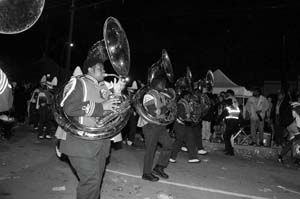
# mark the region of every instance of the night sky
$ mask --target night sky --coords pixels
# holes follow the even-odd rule
[[[102,30],[105,19],[110,16],[114,16],[119,20],[127,35],[131,52],[131,67],[130,74],[133,78],[145,81],[147,68],[160,58],[162,49],[166,49],[171,59],[176,78],[183,74],[187,65],[191,68],[195,80],[203,78],[208,70],[220,69],[235,82],[248,87],[261,85],[264,80],[275,80],[288,79],[295,80],[300,71],[300,16],[300,2],[296,1],[263,0],[257,1],[236,0],[218,1],[175,1],[163,0],[159,1],[127,0],[76,0],[76,6],[73,35],[73,41],[75,45],[72,50],[72,60],[71,69],[78,65],[82,65],[88,50],[93,43],[103,38]],[[71,0],[46,0],[46,5],[38,22],[30,29],[22,33],[14,35],[0,35],[0,57],[7,65],[7,70],[11,77],[19,80],[40,79],[40,74],[33,66],[43,54],[54,60],[61,68],[52,67],[51,73],[56,74],[66,70],[65,62],[69,24]]]

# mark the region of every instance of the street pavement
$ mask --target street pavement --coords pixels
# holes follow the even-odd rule
[[[180,152],[176,163],[170,163],[166,171],[170,175],[169,179],[156,182],[149,182],[141,179],[144,149],[140,147],[135,147],[123,145],[122,149],[116,150],[112,149],[102,186],[102,199],[200,199],[239,199],[243,198],[262,199],[300,199],[300,167],[288,161],[285,165],[280,164],[274,159],[265,159],[256,157],[244,156],[239,154],[233,157],[224,155],[220,150],[210,150],[208,155],[200,157],[201,163],[195,164],[187,163],[188,153]],[[8,141],[0,141],[0,199],[75,199],[77,181],[67,162],[61,160],[56,157],[54,148],[56,139],[48,140],[37,140],[37,133],[29,127],[24,126],[14,129],[14,136]]]

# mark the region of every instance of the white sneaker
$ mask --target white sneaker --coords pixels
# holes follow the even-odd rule
[[[55,147],[56,155],[60,158],[61,157],[61,153],[57,147],[58,146]]]
[[[37,137],[40,139],[44,139],[44,136],[41,135]]]
[[[46,135],[45,138],[47,139],[51,139],[52,137],[50,135]]]
[[[198,150],[198,154],[201,155],[205,155],[209,152],[205,151],[207,150],[202,149]]]
[[[133,142],[128,140],[127,143],[127,145],[132,146]]]
[[[188,160],[188,163],[199,163],[201,161],[198,159],[192,159]]]
[[[176,163],[176,160],[171,158],[170,157],[169,162],[173,163]]]
[[[189,150],[185,147],[181,147],[181,150],[185,152],[187,152]]]

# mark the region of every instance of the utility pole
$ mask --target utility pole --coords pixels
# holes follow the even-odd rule
[[[70,69],[71,59],[71,53],[73,44],[72,41],[73,29],[74,23],[75,7],[75,0],[72,0],[71,7],[70,22],[69,26],[68,41],[66,44],[67,51],[66,64],[66,68],[69,72]]]
[[[281,68],[281,85],[283,89],[287,92],[289,88],[288,81],[288,72],[289,70],[287,60],[287,40],[286,35],[283,34],[281,38],[282,46],[282,50],[281,55],[282,53]]]

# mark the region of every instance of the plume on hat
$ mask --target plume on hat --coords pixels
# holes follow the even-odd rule
[[[53,77],[52,81],[48,81],[49,77],[50,79],[50,74],[46,74],[48,75],[43,75],[40,81],[41,84],[44,85],[45,85],[49,88],[53,88],[53,86],[57,86],[58,82],[58,81],[57,77]]]
[[[51,82],[50,84],[53,86],[57,86],[58,82],[58,81],[57,77],[54,77]]]
[[[83,75],[83,73],[80,67],[81,66],[77,66],[74,70],[73,73],[74,78],[75,77],[78,76]]]

